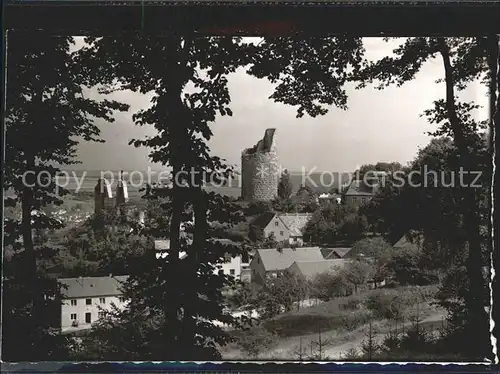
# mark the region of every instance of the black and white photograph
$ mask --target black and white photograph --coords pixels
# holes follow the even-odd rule
[[[6,92],[3,182],[2,362],[47,361],[190,361],[495,362],[491,328],[493,132],[492,83],[498,57],[498,38],[488,36],[362,37],[354,35],[254,37],[183,35],[68,36],[10,30],[6,39]]]

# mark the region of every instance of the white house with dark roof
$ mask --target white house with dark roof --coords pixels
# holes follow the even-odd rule
[[[257,249],[254,256],[250,263],[250,267],[252,272],[252,282],[263,284],[268,276],[276,276],[286,270],[296,261],[325,261],[320,247],[303,247],[301,248],[283,248],[282,250],[272,249]]]
[[[109,276],[107,277],[89,277],[67,278],[60,278],[59,281],[62,285],[61,292],[62,296],[61,311],[61,331],[65,332],[89,329],[102,315],[103,310],[110,310],[113,304],[118,308],[122,309],[128,304],[122,293],[122,284],[127,280],[128,276]]]
[[[261,229],[264,237],[274,236],[275,240],[279,242],[286,242],[290,245],[303,246],[303,230],[313,215],[309,213],[292,213],[288,214],[274,213],[267,213],[257,218],[251,225],[255,225]]]

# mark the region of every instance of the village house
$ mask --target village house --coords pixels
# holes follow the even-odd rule
[[[412,249],[417,250],[422,248],[423,244],[424,238],[422,234],[412,233],[408,233],[404,235],[392,246],[396,249]]]
[[[242,255],[233,256],[229,254],[226,254],[223,263],[217,264],[217,268],[213,271],[216,273],[222,272],[224,274],[230,275],[237,279],[240,279],[244,281],[249,281],[250,276],[248,267],[249,269],[248,259],[245,263]],[[157,259],[166,259],[170,250],[170,239],[159,239],[154,241],[155,254]],[[226,245],[230,245],[234,244],[230,239],[216,239],[219,243]],[[184,260],[188,255],[184,250],[179,253],[179,259]]]
[[[371,200],[379,190],[379,185],[374,182],[366,183],[361,180],[353,180],[345,194],[345,204],[358,208]]]
[[[261,231],[263,237],[267,238],[271,236],[278,242],[283,242],[289,245],[300,247],[304,245],[303,236],[303,230],[313,215],[309,213],[291,213],[287,214],[275,213],[265,213],[254,220],[251,224],[254,228]]]
[[[290,273],[293,274],[306,281],[313,281],[317,275],[324,273],[334,273],[344,268],[348,260],[342,259],[325,259],[318,261],[296,261],[286,270]]]
[[[340,196],[336,194],[323,193],[318,196],[318,201],[321,206],[333,205],[337,205],[341,204],[341,198]]]
[[[224,256],[224,262],[217,265],[217,272],[222,272],[223,274],[230,275],[237,279],[244,280],[247,280],[248,276],[248,271],[246,270],[248,267],[248,260],[245,255],[245,259],[242,255],[233,256],[228,253]],[[238,244],[229,239],[214,239],[220,244],[229,246]],[[243,272],[243,279],[242,278],[242,274]]]
[[[320,247],[305,247],[301,248],[284,248],[279,250],[274,248],[272,249],[257,249],[254,256],[250,263],[250,267],[252,271],[252,283],[263,284],[268,276],[275,277],[279,274],[285,272],[295,261],[323,261],[324,259]]]
[[[82,330],[91,328],[92,324],[102,317],[104,310],[110,310],[114,304],[118,309],[123,309],[127,303],[122,291],[122,284],[127,280],[127,276],[110,276],[106,277],[92,277],[62,278],[58,280],[63,286],[61,290],[62,297],[61,310],[61,331],[65,332]]]

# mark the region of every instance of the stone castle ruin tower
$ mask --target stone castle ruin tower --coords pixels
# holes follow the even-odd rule
[[[242,187],[241,195],[244,201],[271,201],[277,196],[277,192],[279,180],[279,167],[276,147],[274,139],[276,129],[267,129],[263,139],[259,140],[257,144],[251,148],[245,149],[242,153],[242,165],[241,169]]]

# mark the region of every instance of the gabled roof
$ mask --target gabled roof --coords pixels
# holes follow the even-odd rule
[[[351,250],[352,248],[350,247],[348,248],[321,248],[322,252],[325,259],[329,259],[342,258],[346,256]]]
[[[404,234],[393,247],[396,248],[408,248],[410,247],[417,248],[421,246],[424,240],[424,238],[422,234],[418,234],[414,236],[413,236],[409,234]]]
[[[106,296],[115,296],[123,294],[121,289],[122,285],[128,278],[128,276],[110,276],[106,277],[90,277],[68,278],[60,278],[59,282],[68,287],[60,289],[63,297],[67,299],[72,298],[97,297]]]
[[[256,250],[266,271],[279,271],[284,270],[291,266],[296,261],[320,261],[324,260],[319,247],[303,247],[295,249],[285,248],[280,252],[276,249],[262,249]]]
[[[250,225],[258,227],[262,229],[263,229],[269,224],[271,220],[275,217],[276,213],[271,212],[267,212],[262,214],[257,217],[252,221],[251,221]]]
[[[333,260],[311,261],[297,261],[293,263],[291,267],[296,267],[300,272],[306,279],[312,279],[319,274],[332,271],[336,271],[338,269],[342,269],[348,262],[348,260],[342,259],[331,259]]]
[[[309,213],[293,213],[291,214],[279,214],[278,217],[289,230],[291,236],[302,236],[302,233],[306,225],[313,215]]]
[[[374,195],[377,191],[378,190],[378,186],[374,186],[366,184],[363,180],[353,180],[348,189],[346,193],[347,196],[370,196]]]
[[[334,248],[334,252],[338,254],[340,258],[342,258],[348,255],[352,248],[350,247],[348,248]]]

